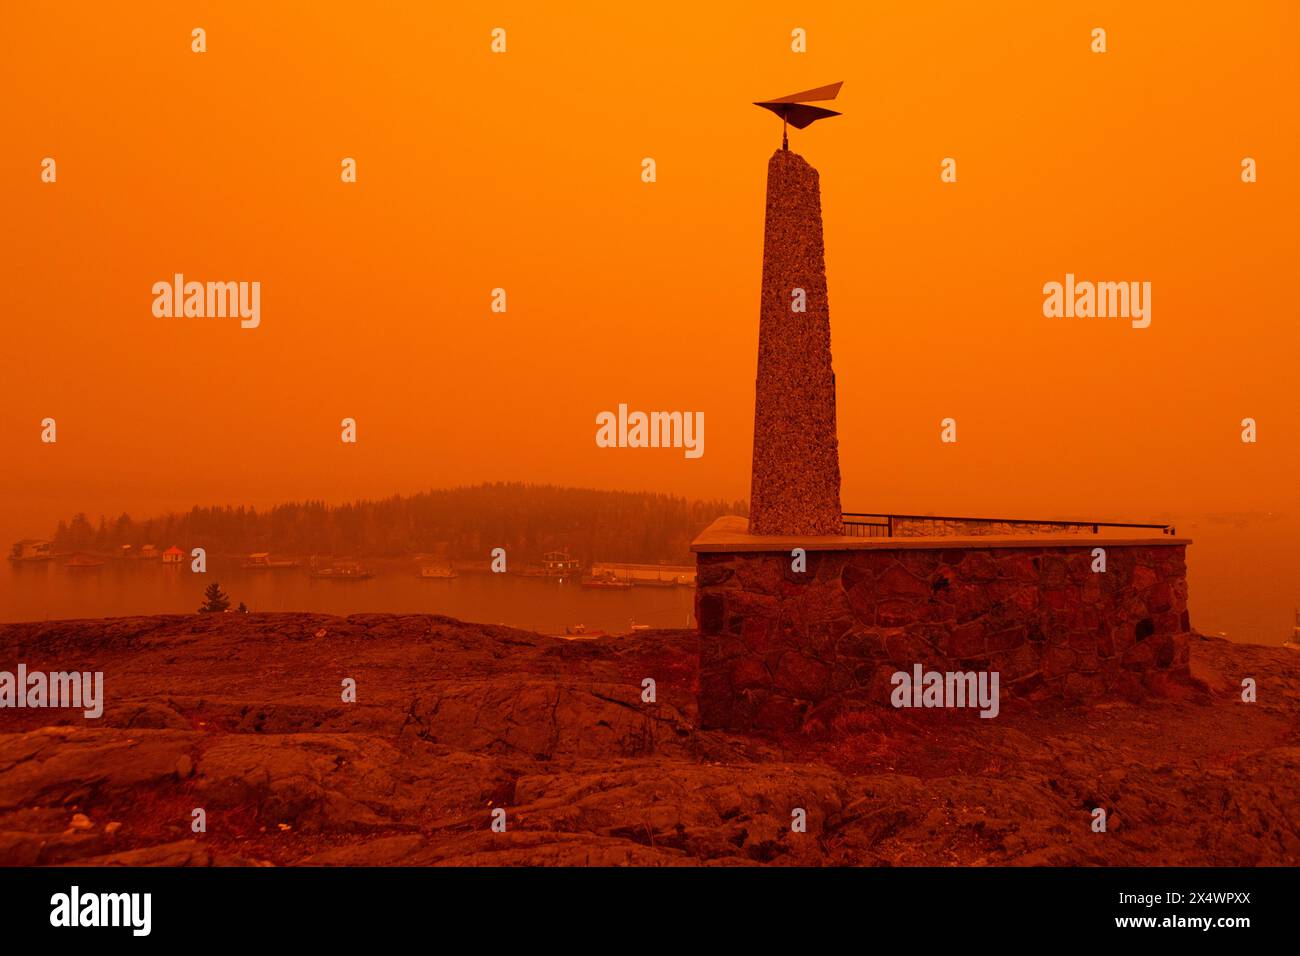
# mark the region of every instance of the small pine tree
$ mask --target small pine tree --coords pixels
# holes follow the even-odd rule
[[[199,609],[199,613],[222,613],[230,607],[230,602],[228,597],[221,589],[218,582],[215,581],[205,589],[204,595],[206,599]]]

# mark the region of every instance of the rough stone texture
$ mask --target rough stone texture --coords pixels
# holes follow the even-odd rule
[[[810,720],[824,721],[857,704],[889,704],[891,674],[919,663],[928,671],[999,671],[1001,698],[1094,698],[1137,695],[1158,675],[1186,676],[1189,630],[1184,545],[1107,545],[1107,572],[1092,573],[1091,542],[1077,546],[994,548],[951,547],[819,552],[809,543],[806,572],[794,572],[786,553],[699,553],[696,605],[701,641],[699,712],[703,726],[738,730],[794,730]]]
[[[830,319],[826,285],[818,172],[801,157],[786,150],[777,150],[769,161],[755,413],[750,520],[754,534],[841,534],[840,476],[837,441],[835,385],[830,349]],[[802,288],[806,295],[806,312],[792,312],[792,290]]]
[[[0,865],[743,865],[1293,865],[1300,861],[1300,661],[1296,651],[1191,636],[1191,683],[1172,681],[1135,701],[1007,703],[996,721],[938,711],[855,710],[803,734],[760,737],[699,729],[694,718],[700,637],[687,629],[569,642],[521,631],[417,615],[228,614],[0,625],[0,669],[82,667],[105,672],[106,710],[98,722],[61,710],[0,710]],[[358,704],[339,701],[341,674],[358,679]],[[1091,831],[1091,807],[1109,810],[1105,840]],[[1257,704],[1239,700],[1244,675],[1262,688]],[[808,833],[790,832],[792,806],[808,812]],[[489,831],[490,810],[507,808],[507,833]],[[193,807],[207,806],[207,833],[190,831]],[[641,679],[657,679],[657,704],[641,702]]]

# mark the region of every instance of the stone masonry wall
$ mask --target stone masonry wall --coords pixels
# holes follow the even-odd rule
[[[810,718],[827,720],[845,707],[889,703],[891,674],[920,662],[927,671],[997,670],[1003,698],[1133,696],[1157,673],[1186,674],[1189,654],[1185,545],[1106,545],[1107,571],[1091,571],[1093,542],[1076,546],[1022,547],[905,548],[808,552],[806,572],[792,572],[789,552],[697,554],[696,614],[701,636],[700,715],[702,726],[738,730],[795,730]]]

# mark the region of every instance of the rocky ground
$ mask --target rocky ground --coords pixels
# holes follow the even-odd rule
[[[102,670],[108,703],[99,721],[63,710],[0,710],[0,864],[209,865],[757,864],[834,865],[1280,865],[1300,862],[1300,652],[1192,637],[1193,684],[1168,684],[1157,697],[1081,707],[1008,704],[994,721],[969,713],[875,710],[783,738],[741,737],[695,727],[696,636],[681,630],[577,642],[423,615],[226,614],[0,625],[0,670]],[[1090,829],[1095,806],[1109,811],[1107,833]],[[807,810],[807,833],[791,833],[792,809]],[[1241,702],[1243,677],[1257,681],[1258,702]],[[657,681],[657,702],[641,702],[644,677]],[[341,701],[343,679],[357,681],[357,703]],[[490,829],[494,808],[506,809],[506,833]],[[190,829],[195,807],[206,810],[206,833]]]

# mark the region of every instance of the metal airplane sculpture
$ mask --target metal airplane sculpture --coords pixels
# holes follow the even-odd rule
[[[834,100],[844,82],[840,81],[833,84],[767,101],[760,101],[753,104],[772,111],[783,118],[783,149],[788,150],[787,124],[802,130],[819,119],[842,114],[825,108],[805,105],[808,102]]]

